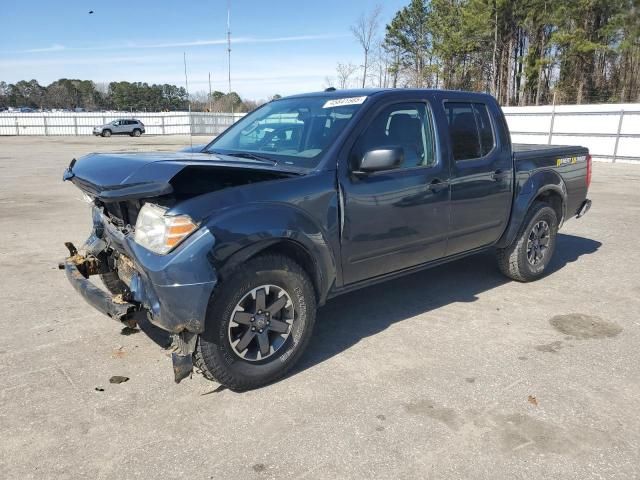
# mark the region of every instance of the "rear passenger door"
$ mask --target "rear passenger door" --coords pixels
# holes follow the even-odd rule
[[[504,125],[496,123],[496,119],[501,119],[497,104],[454,100],[443,102],[449,128],[451,158],[451,221],[448,245],[446,255],[452,255],[492,244],[500,238],[509,219],[512,195],[512,163],[510,142],[504,133]]]

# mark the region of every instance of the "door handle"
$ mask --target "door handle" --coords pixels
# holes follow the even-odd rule
[[[509,175],[509,172],[501,171],[503,170],[497,169],[491,176],[491,178],[495,181],[499,181],[505,178]]]
[[[441,179],[433,179],[432,182],[427,185],[427,189],[430,191],[435,193],[441,191],[449,187],[449,182],[440,180]]]

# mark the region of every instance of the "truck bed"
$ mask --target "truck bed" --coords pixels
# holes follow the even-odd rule
[[[534,144],[512,144],[512,149],[517,180],[521,185],[525,184],[529,176],[537,173],[541,174],[545,171],[551,170],[555,172],[561,177],[567,195],[566,216],[570,217],[575,215],[586,198],[587,192],[586,178],[587,174],[587,157],[589,153],[587,148],[579,146],[569,146]]]
[[[529,159],[534,159],[542,157],[555,157],[559,158],[574,155],[586,155],[587,151],[586,147],[562,145],[530,144],[512,144],[512,150],[515,160],[518,161]]]

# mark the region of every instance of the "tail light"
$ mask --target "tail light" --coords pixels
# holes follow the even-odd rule
[[[591,187],[590,186],[592,175],[592,158],[590,154],[587,154],[586,160],[587,162],[586,184],[587,188]]]

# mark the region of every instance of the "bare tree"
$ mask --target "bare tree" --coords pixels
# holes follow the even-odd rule
[[[339,88],[344,89],[349,87],[349,80],[352,75],[357,71],[358,67],[351,62],[344,64],[339,62],[337,65],[336,70]]]
[[[371,48],[378,31],[382,9],[381,5],[377,5],[370,13],[366,14],[363,13],[355,24],[350,27],[351,31],[359,43],[364,53],[364,58],[362,84],[362,88],[364,88],[367,80],[367,72],[369,61],[369,56]]]

